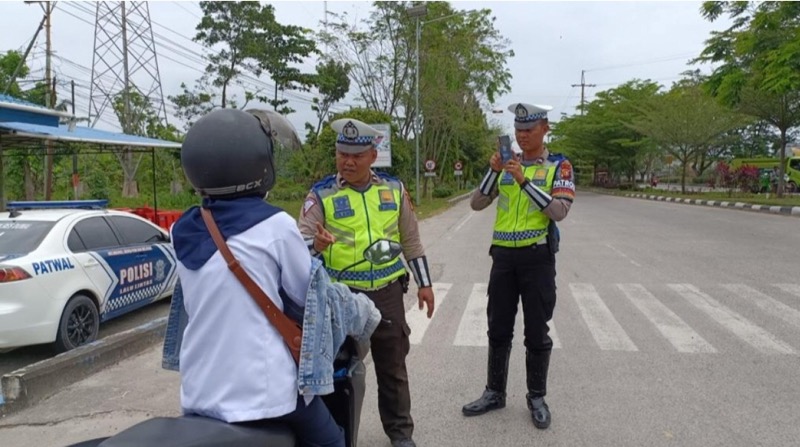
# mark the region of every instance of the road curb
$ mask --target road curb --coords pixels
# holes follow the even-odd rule
[[[163,340],[166,328],[167,318],[166,316],[140,326],[96,341],[92,343],[3,375],[1,380],[2,398],[0,398],[0,418],[33,405],[51,396],[63,388],[88,377],[107,367],[115,364],[122,360],[137,354]]]
[[[472,191],[469,192],[449,199],[448,198],[448,203],[456,203],[468,198],[472,195]]]
[[[636,194],[630,193],[622,195],[625,197],[637,198],[650,200],[699,205],[735,209],[773,214],[778,214],[797,217],[800,217],[800,207],[776,206],[751,204],[742,202],[729,201],[709,200],[693,199],[673,197],[661,196],[649,194]]]

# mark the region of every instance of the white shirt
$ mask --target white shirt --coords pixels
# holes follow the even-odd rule
[[[180,354],[181,390],[181,405],[185,413],[194,413],[231,422],[247,421],[282,416],[295,410],[298,394],[296,365],[281,335],[269,322],[260,308],[228,268],[218,250],[199,270],[190,270],[179,262],[178,269],[184,293],[184,304],[189,317]],[[284,306],[278,292],[281,285],[290,299],[303,306],[310,279],[310,255],[293,218],[283,211],[239,234],[230,237],[227,242],[232,252],[250,276],[282,311]]]

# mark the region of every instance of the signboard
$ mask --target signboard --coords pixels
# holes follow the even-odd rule
[[[459,176],[463,175],[463,171],[461,170],[455,170],[454,173],[455,176]]]
[[[462,170],[463,167],[461,162],[459,161],[460,162],[456,162],[454,166],[454,169],[458,171]]]
[[[431,171],[433,171],[435,168],[436,164],[434,160],[426,160],[425,162],[425,166],[426,170]]]
[[[375,146],[378,152],[376,160],[372,167],[392,167],[391,159],[392,161],[391,152],[391,129],[390,124],[368,124],[372,127],[381,132],[384,135],[375,139]]]

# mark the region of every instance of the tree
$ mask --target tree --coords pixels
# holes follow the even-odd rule
[[[678,85],[669,92],[656,97],[642,109],[642,116],[627,125],[641,133],[660,145],[681,164],[681,190],[685,193],[687,167],[691,161],[716,145],[725,133],[744,124],[742,117],[723,106],[707,95],[698,87],[685,87]]]
[[[24,196],[25,200],[35,200],[37,194],[43,191],[45,174],[41,161],[41,152],[37,149],[31,150],[27,148],[6,148],[11,156],[7,162],[10,173],[9,177],[15,185],[21,185],[21,189],[11,191],[17,196]],[[29,69],[22,59],[22,55],[16,51],[10,50],[0,57],[0,89],[8,88],[8,94],[34,104],[45,106],[45,92],[47,88],[45,83],[40,81],[35,83],[33,88],[23,91],[17,81],[26,78],[29,74]],[[21,62],[15,81],[10,83],[12,75]],[[0,191],[0,196],[5,192]]]
[[[289,65],[293,63],[301,63],[303,59],[317,52],[315,41],[308,37],[311,31],[305,28],[292,25],[282,25],[275,22],[273,27],[267,29],[263,35],[263,40],[256,50],[259,69],[269,73],[274,83],[274,98],[259,97],[260,101],[268,103],[273,106],[274,110],[284,115],[294,113],[293,109],[287,106],[288,100],[278,98],[278,93],[293,90],[307,91],[313,84],[315,79],[313,75],[303,73],[297,68]]]
[[[218,51],[209,55],[205,74],[213,86],[221,88],[220,107],[225,108],[228,102],[228,85],[243,73],[249,73],[258,76],[262,73],[255,58],[264,42],[259,40],[267,30],[276,26],[273,7],[269,5],[261,5],[257,2],[235,2],[209,1],[199,3],[204,15],[196,28],[198,32],[193,40],[208,48],[219,47]]]
[[[784,185],[785,153],[788,133],[800,124],[800,19],[800,2],[735,2],[707,1],[702,6],[701,13],[708,20],[713,22],[725,13],[733,20],[733,25],[726,30],[712,33],[697,61],[712,62],[719,64],[708,78],[706,88],[724,103],[735,106],[741,111],[759,118],[777,128],[780,134],[780,164],[778,180],[778,197],[783,197]]]
[[[431,105],[444,105],[454,107],[467,107],[472,95],[481,108],[486,105],[482,101],[494,102],[494,98],[509,90],[511,75],[505,62],[515,54],[508,49],[509,43],[494,26],[494,20],[489,9],[458,13],[446,2],[429,2],[426,21],[431,22],[423,27],[420,42],[420,94],[422,111],[416,111],[414,98],[415,84],[415,21],[408,18],[406,10],[412,2],[376,2],[368,19],[356,24],[349,23],[347,14],[330,14],[333,20],[327,23],[328,31],[320,34],[320,42],[326,46],[328,56],[337,61],[351,65],[350,77],[358,93],[358,99],[364,102],[367,108],[381,111],[392,117],[399,127],[401,136],[407,140],[413,131],[414,120],[418,113],[422,116],[438,113],[430,110]],[[450,120],[456,121],[461,114],[450,115]],[[428,128],[425,122],[423,132]]]
[[[177,141],[181,140],[178,130],[172,125],[164,126],[149,99],[134,88],[128,88],[127,99],[128,99],[127,116],[125,101],[126,95],[124,91],[118,93],[113,99],[113,108],[121,123],[124,132],[129,134]],[[136,175],[142,159],[143,155],[134,156],[134,151],[129,147],[125,147],[114,152],[123,170],[123,182],[122,193],[123,197],[138,197],[138,186],[136,180]]]
[[[563,118],[553,130],[553,150],[566,153],[576,165],[583,164],[594,168],[595,173],[604,168],[608,170],[611,180],[623,176],[633,183],[637,171],[647,174],[651,171],[656,160],[660,158],[662,153],[656,145],[642,133],[626,124],[641,118],[643,108],[659,94],[661,86],[649,80],[638,80],[634,79],[615,88],[599,92],[594,100],[585,105],[584,114]],[[599,178],[594,178],[592,182],[597,182]]]
[[[312,140],[319,134],[322,125],[329,113],[331,106],[345,97],[350,88],[350,80],[349,76],[350,64],[343,64],[330,59],[317,64],[314,83],[320,95],[313,98],[311,108],[316,113],[318,121],[315,127],[310,123],[306,123],[306,128],[308,131],[308,140]]]
[[[22,56],[18,51],[10,50],[0,57],[0,92],[11,96],[18,97],[22,97],[22,92],[17,81],[12,82],[12,75],[22,61]],[[28,75],[29,71],[27,65],[23,64],[18,73],[16,79],[23,79]]]
[[[186,84],[181,84],[182,93],[168,98],[175,104],[178,116],[190,127],[196,117],[204,115],[213,109],[230,107],[244,109],[251,101],[258,100],[273,105],[274,109],[286,114],[294,111],[284,105],[289,101],[278,98],[278,92],[295,89],[308,89],[313,83],[313,76],[302,73],[290,64],[302,62],[304,58],[316,51],[315,42],[306,36],[311,32],[301,27],[280,24],[276,19],[272,5],[255,2],[233,2],[214,1],[200,3],[203,14],[194,40],[212,51],[207,57],[209,62],[203,75],[191,90]],[[267,85],[258,79],[265,72],[272,76],[274,84],[274,97],[266,96]],[[230,93],[234,86],[243,90],[243,101]]]

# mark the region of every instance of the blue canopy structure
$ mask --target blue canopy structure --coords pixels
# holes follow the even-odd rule
[[[125,148],[141,152],[149,152],[153,154],[153,164],[155,165],[154,149],[180,149],[181,143],[116,132],[105,131],[77,125],[74,115],[63,111],[46,108],[11,96],[0,94],[0,210],[5,209],[4,171],[4,148],[34,148],[39,151],[43,146],[42,142],[53,142],[59,144],[73,144],[90,145],[101,148],[120,149]],[[156,201],[154,188],[154,201]]]

